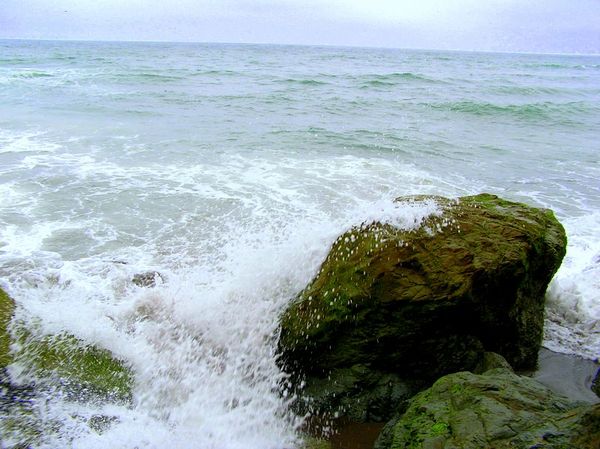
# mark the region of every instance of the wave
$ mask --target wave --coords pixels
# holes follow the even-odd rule
[[[369,75],[367,80],[363,81],[361,88],[394,86],[407,83],[408,82],[431,83],[443,83],[443,81],[427,77],[423,75],[410,72],[394,72],[394,73],[375,75]]]
[[[73,61],[77,60],[77,57],[76,56],[60,54],[56,54],[52,56],[52,59],[60,61]]]
[[[205,75],[212,76],[237,76],[242,75],[241,73],[236,71],[230,70],[206,70],[204,71],[200,70],[195,72],[193,75],[196,76],[207,76]]]
[[[584,64],[578,63],[576,64],[572,62],[571,63],[543,62],[539,62],[535,63],[531,63],[523,64],[523,67],[530,68],[555,69],[572,69],[579,70],[592,69],[596,69],[600,68],[600,64]]]
[[[143,83],[163,83],[176,82],[186,78],[185,77],[176,75],[147,72],[114,72],[100,72],[92,76],[92,78],[102,78],[106,77],[106,79],[113,81],[128,83],[142,82]]]
[[[589,113],[595,110],[597,112],[598,106],[592,106],[586,102],[574,102],[560,103],[548,102],[517,104],[509,104],[503,105],[485,102],[463,101],[457,102],[450,102],[431,104],[425,104],[434,109],[471,114],[478,116],[511,116],[523,119],[533,120],[546,119],[557,116],[560,119],[566,121],[572,121],[572,115]]]
[[[570,68],[573,66],[569,64],[559,63],[527,63],[529,64],[524,64],[524,67],[533,68],[548,68],[553,69]]]
[[[184,77],[172,75],[166,75],[155,73],[146,72],[132,75],[127,76],[133,79],[143,80],[147,80],[153,82],[167,82],[178,81],[184,78]]]
[[[400,73],[393,73],[383,76],[387,79],[400,80],[422,81],[433,82],[438,82],[440,81],[421,75],[409,72],[402,72]]]
[[[298,84],[304,86],[320,86],[329,84],[327,82],[313,79],[297,79],[289,78],[287,79],[282,80],[278,81],[281,83]]]
[[[372,81],[368,81],[363,84],[362,84],[361,88],[377,87],[381,87],[396,86],[398,83],[380,80],[370,80]]]
[[[20,71],[15,73],[11,76],[14,78],[24,78],[28,79],[33,78],[40,78],[53,77],[54,75],[50,73],[42,71]]]
[[[564,89],[554,88],[550,87],[534,86],[499,86],[499,87],[492,89],[492,91],[503,94],[508,94],[529,96],[540,95],[542,94],[547,95],[558,95],[571,92]]]
[[[16,57],[18,58],[0,58],[0,64],[14,64],[31,63],[32,61],[28,59],[20,57]]]

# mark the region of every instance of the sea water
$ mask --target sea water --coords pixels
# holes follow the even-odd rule
[[[285,376],[276,366],[277,315],[314,275],[333,240],[351,225],[378,219],[408,223],[435,211],[408,209],[392,203],[397,196],[425,193],[452,197],[485,192],[553,210],[568,231],[568,253],[547,294],[546,347],[595,359],[600,352],[600,56],[496,54],[402,50],[256,45],[0,41],[0,285],[17,301],[16,317],[43,335],[67,332],[86,342],[111,351],[131,368],[135,379],[131,405],[108,401],[81,401],[56,389],[37,393],[35,416],[47,429],[38,447],[109,448],[279,449],[296,447],[301,419],[288,410],[288,399],[278,393]],[[158,271],[155,287],[140,287],[130,281],[135,274]],[[9,371],[14,383],[28,384],[28,369],[15,363]],[[88,423],[97,416],[113,416],[101,433]]]

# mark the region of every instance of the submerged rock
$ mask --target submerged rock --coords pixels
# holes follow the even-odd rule
[[[155,287],[158,282],[164,282],[164,278],[159,272],[155,271],[149,271],[147,272],[139,273],[134,275],[131,280],[133,284],[137,285],[139,287]]]
[[[420,393],[413,398],[407,411],[399,418],[387,424],[375,445],[376,449],[413,449],[438,448],[469,449],[473,448],[518,449],[542,448],[547,449],[564,449],[568,448],[593,449],[600,447],[600,406],[584,406],[554,393],[540,383],[532,379],[516,375],[506,369],[495,369],[480,375],[464,372],[447,375],[441,378],[429,389]]]
[[[437,197],[410,197],[397,200],[408,205],[435,200],[442,211],[424,220],[417,229],[407,230],[376,222],[353,228],[337,239],[316,277],[282,315],[279,346],[282,365],[298,384],[302,378],[307,386],[303,394],[312,397],[314,407],[334,410],[352,405],[359,408],[352,416],[356,419],[383,418],[390,413],[389,404],[401,398],[406,399],[444,374],[476,368],[485,350],[500,353],[515,369],[534,368],[542,339],[545,290],[565,255],[566,239],[564,230],[551,211],[503,200],[493,195],[482,194],[453,200]]]

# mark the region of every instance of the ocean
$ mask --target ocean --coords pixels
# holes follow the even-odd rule
[[[135,380],[132,402],[78,400],[56,388],[38,392],[33,414],[47,429],[36,448],[124,448],[279,449],[296,447],[302,418],[294,415],[276,389],[285,376],[277,368],[275,346],[278,314],[315,274],[334,239],[350,226],[371,220],[398,220],[415,213],[392,203],[396,197],[411,194],[433,194],[454,197],[485,192],[553,210],[566,229],[569,241],[567,254],[547,293],[546,348],[595,360],[600,354],[600,56],[504,54],[353,48],[215,44],[18,41],[0,40],[0,284],[17,302],[16,317],[41,335],[65,332],[114,353],[131,367]],[[158,272],[155,288],[141,287],[131,282],[136,273]],[[32,381],[28,367],[12,365],[9,372],[15,383]],[[114,417],[101,432],[89,425],[90,419],[103,415]],[[15,440],[3,435],[6,447]]]

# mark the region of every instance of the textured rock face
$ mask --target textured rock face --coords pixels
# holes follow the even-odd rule
[[[493,195],[483,194],[454,201],[435,197],[443,212],[425,220],[418,229],[409,231],[378,223],[367,224],[350,230],[335,242],[318,275],[281,317],[280,360],[287,371],[306,379],[307,391],[316,397],[327,395],[327,390],[335,390],[336,401],[365,391],[369,384],[378,385],[387,375],[395,378],[384,382],[393,390],[404,389],[396,380],[431,382],[446,373],[475,368],[485,350],[502,354],[515,369],[535,367],[543,330],[545,290],[565,254],[566,240],[564,230],[550,211],[502,200]],[[430,201],[432,197],[410,197],[397,200],[404,202]],[[388,392],[371,399],[379,402]]]
[[[507,370],[495,369],[481,375],[464,372],[447,375],[439,380],[429,389],[420,393],[411,400],[408,410],[398,419],[387,424],[376,444],[376,449],[413,449],[438,448],[469,449],[473,448],[518,449],[564,449],[568,448],[589,449],[600,447],[600,406],[582,406],[552,392],[541,384],[529,378],[516,375]]]

